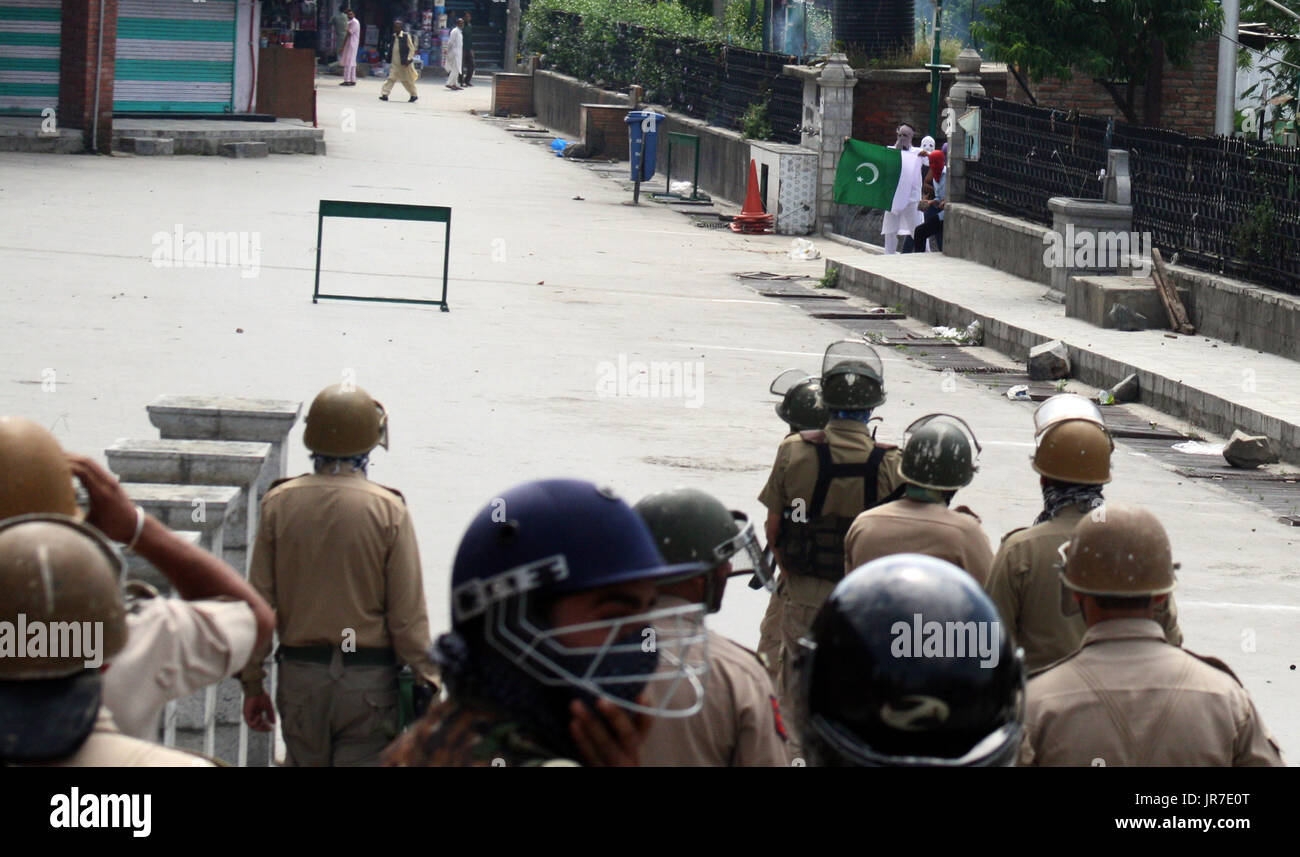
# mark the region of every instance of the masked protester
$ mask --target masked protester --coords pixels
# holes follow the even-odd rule
[[[979,445],[968,425],[959,418],[944,414],[932,414],[916,421],[906,430],[900,470],[906,485],[903,497],[861,513],[849,528],[845,544],[846,571],[878,558],[899,553],[915,553],[939,557],[967,571],[981,586],[986,581],[993,556],[988,539],[980,527],[980,518],[967,507],[949,508],[957,490],[971,483],[977,469]]]
[[[1097,405],[1082,396],[1063,394],[1048,399],[1035,412],[1036,446],[1031,465],[1039,473],[1044,506],[1032,527],[1013,530],[1004,536],[990,571],[987,588],[1018,644],[1024,648],[1028,670],[1037,670],[1071,654],[1079,645],[1087,628],[1075,602],[1063,594],[1057,571],[1060,545],[1067,541],[1080,520],[1103,503],[1103,488],[1111,479],[1110,461],[1114,445]],[[1170,642],[1178,646],[1183,642],[1172,597],[1157,605],[1157,616]]]
[[[830,594],[815,621],[799,665],[801,685],[800,701],[809,766],[917,767],[985,767],[1013,765],[1020,745],[1024,718],[1024,672],[1019,653],[1003,630],[994,604],[966,572],[940,559],[916,554],[900,554],[877,559],[851,572]]]
[[[452,630],[437,639],[434,650],[450,695],[432,708],[385,753],[390,766],[462,766],[635,765],[652,716],[689,717],[702,709],[707,658],[703,603],[656,606],[658,582],[701,570],[698,564],[666,565],[641,517],[613,492],[579,480],[547,480],[522,484],[496,497],[475,514],[456,552],[451,579]]]
[[[424,685],[437,686],[437,668],[429,656],[430,636],[419,555],[412,519],[400,492],[368,480],[369,457],[376,446],[388,447],[388,418],[383,406],[356,385],[334,385],[318,393],[307,414],[303,441],[312,454],[315,473],[277,481],[264,497],[250,564],[250,581],[276,610],[279,666],[275,707],[263,684],[269,645],[259,648],[242,674],[245,720],[252,729],[270,731],[278,708],[289,766],[365,766],[378,764],[380,754],[399,730],[399,667],[406,664]]]
[[[773,597],[779,599],[781,647],[778,657],[777,691],[783,710],[794,710],[793,660],[798,651],[798,640],[806,634],[817,611],[835,584],[844,576],[844,539],[851,522],[862,512],[901,493],[900,454],[896,447],[876,442],[869,426],[873,410],[885,401],[882,364],[874,349],[863,341],[847,340],[833,343],[825,351],[820,379],[823,400],[832,417],[823,431],[805,431],[787,438],[779,447],[771,473],[758,499],[768,510],[766,533],[781,570],[781,582]],[[799,729],[795,722],[792,737],[797,757]]]
[[[1155,515],[1140,507],[1124,504],[1103,504],[1079,520],[1063,550],[1062,584],[1080,607],[1087,629],[1076,652],[1031,677],[1028,685],[1026,728],[1020,755],[1021,766],[1283,766],[1282,756],[1248,694],[1226,664],[1214,658],[1197,655],[1170,643],[1156,619],[1156,606],[1168,598],[1176,583],[1169,539]]]
[[[759,656],[720,634],[708,630],[708,668],[703,709],[692,717],[655,720],[641,752],[643,764],[659,766],[782,766],[787,764],[787,736],[769,675]],[[743,575],[770,580],[771,573],[754,530],[743,513],[728,510],[720,501],[699,489],[679,488],[648,495],[634,507],[647,523],[667,563],[692,567],[679,576],[659,582],[660,605],[703,604],[709,613],[720,611],[728,577]]]

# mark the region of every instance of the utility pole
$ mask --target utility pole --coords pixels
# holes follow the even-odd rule
[[[939,133],[939,119],[941,92],[941,73],[950,67],[941,63],[941,48],[942,0],[934,0],[935,8],[933,21],[931,62],[925,65],[931,71],[931,105],[929,127],[929,135],[937,138]]]
[[[1218,74],[1216,98],[1215,133],[1219,135],[1228,136],[1233,134],[1235,123],[1237,45],[1239,26],[1239,0],[1221,0],[1223,11],[1223,27],[1219,40],[1218,63]]]

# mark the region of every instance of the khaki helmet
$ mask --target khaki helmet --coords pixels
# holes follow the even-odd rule
[[[79,517],[72,475],[64,451],[51,433],[36,423],[21,417],[0,416],[0,520],[23,514],[48,513]]]
[[[307,415],[303,442],[313,453],[336,458],[347,458],[366,454],[376,446],[388,447],[387,417],[383,406],[357,385],[337,384],[324,389],[314,398]]]
[[[1131,504],[1109,503],[1094,509],[1080,520],[1065,551],[1065,567],[1061,574],[1063,585],[1077,592],[1096,596],[1135,597],[1167,594],[1175,588],[1174,565],[1166,532],[1156,517],[1145,508]]]
[[[0,523],[0,621],[27,628],[21,633],[27,646],[34,642],[33,628],[45,628],[45,647],[39,655],[0,657],[0,680],[52,679],[75,675],[120,653],[127,639],[124,603],[120,588],[125,564],[118,549],[95,529],[67,515],[21,515]],[[92,630],[88,637],[85,630],[99,624],[103,636]]]
[[[1037,439],[1037,447],[1032,457],[1033,469],[1041,475],[1061,482],[1096,485],[1106,484],[1111,480],[1110,463],[1113,441],[1105,428],[1087,419],[1067,419],[1049,425]]]

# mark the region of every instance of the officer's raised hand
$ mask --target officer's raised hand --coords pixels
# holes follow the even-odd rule
[[[606,699],[597,699],[595,712],[581,700],[574,700],[570,707],[573,718],[570,725],[570,732],[587,765],[595,767],[616,766],[636,766],[640,765],[639,752],[652,723],[650,715],[643,713],[632,714]],[[643,694],[637,701],[648,708],[652,702]]]

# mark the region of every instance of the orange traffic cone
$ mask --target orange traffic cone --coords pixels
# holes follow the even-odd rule
[[[735,232],[749,234],[771,234],[775,216],[765,213],[760,199],[756,163],[752,158],[749,165],[749,172],[746,199],[741,213],[733,218],[729,228]]]

